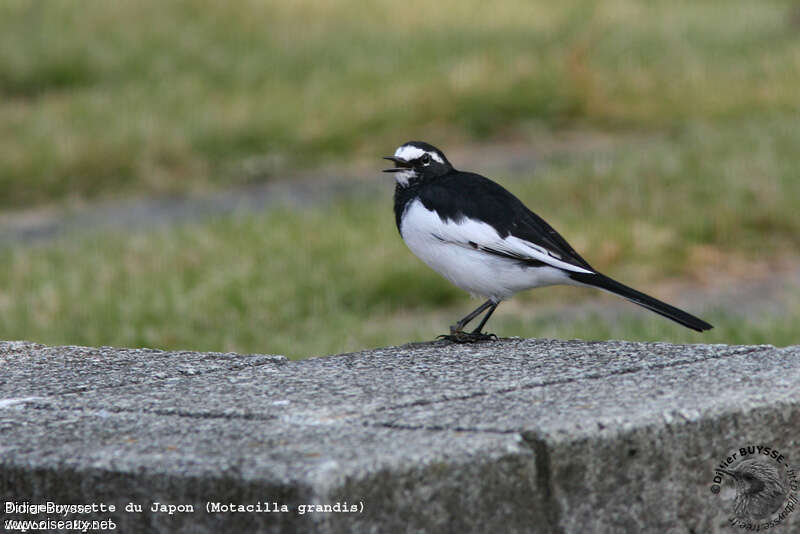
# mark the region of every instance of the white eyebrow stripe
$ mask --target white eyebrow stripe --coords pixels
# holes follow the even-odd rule
[[[395,157],[403,159],[405,161],[409,161],[414,160],[420,157],[426,152],[421,149],[410,145],[403,145],[397,149],[394,155]]]
[[[444,161],[439,154],[434,151],[429,151],[427,152],[419,148],[412,145],[403,145],[396,150],[394,156],[402,159],[405,161],[409,161],[417,159],[426,153],[434,160],[440,163],[444,163]]]

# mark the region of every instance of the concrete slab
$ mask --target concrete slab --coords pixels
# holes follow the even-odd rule
[[[284,356],[270,355],[245,355],[230,353],[169,352],[150,349],[131,349],[127,348],[63,346],[53,347],[22,341],[0,342],[0,401],[16,397],[47,395],[103,389],[144,382],[152,382],[178,376],[196,376],[211,372],[231,370],[268,364],[272,367],[285,364],[288,360]]]
[[[800,458],[800,347],[693,345],[512,339],[467,346],[436,342],[291,362],[276,356],[181,353],[105,348],[48,347],[22,343],[0,343],[0,492],[9,503],[114,503],[117,511],[61,517],[112,520],[122,532],[218,532],[222,531],[331,532],[457,531],[468,532],[727,532],[736,490],[726,481],[717,495],[710,490],[716,465],[731,451],[751,444],[770,445],[794,463]],[[304,504],[363,504],[363,512],[300,513]],[[207,503],[259,504],[260,511],[208,513]],[[152,502],[191,505],[195,512],[150,512]],[[789,532],[800,529],[799,511],[772,531]],[[3,519],[59,519],[57,515],[4,514]],[[128,503],[144,506],[141,513],[123,511]],[[286,512],[268,511],[275,503],[288,507]]]

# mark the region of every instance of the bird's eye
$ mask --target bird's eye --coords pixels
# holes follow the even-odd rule
[[[427,165],[429,164],[431,160],[430,155],[426,153],[427,154],[423,154],[421,158],[421,162],[425,165]]]

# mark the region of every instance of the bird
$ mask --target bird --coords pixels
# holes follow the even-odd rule
[[[533,288],[560,284],[598,288],[620,296],[691,329],[701,332],[713,328],[710,324],[686,312],[627,286],[597,271],[554,229],[505,188],[482,175],[455,169],[443,152],[432,145],[421,141],[409,141],[398,147],[392,156],[384,156],[395,166],[382,170],[395,178],[394,206],[395,222],[400,235],[413,254],[456,286],[486,301],[450,327],[450,333],[438,337],[457,343],[465,343],[497,339],[495,335],[483,332],[483,328],[500,303],[518,292]],[[477,328],[465,332],[465,326],[483,313]]]
[[[788,493],[786,484],[778,469],[777,465],[763,459],[751,458],[740,461],[734,468],[728,470],[724,469],[720,470],[733,478],[736,488],[736,497],[734,501],[734,515],[739,518],[755,520],[765,519],[778,510],[785,500]]]

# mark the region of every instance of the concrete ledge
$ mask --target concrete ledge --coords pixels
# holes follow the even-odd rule
[[[383,532],[408,531],[509,532],[729,532],[733,486],[715,495],[710,490],[715,468],[731,450],[754,444],[776,447],[792,462],[800,460],[800,347],[696,345],[510,339],[469,346],[427,343],[294,362],[275,356],[45,346],[22,342],[0,342],[0,494],[8,503],[115,504],[115,512],[63,516],[2,513],[2,519],[111,519],[121,532]],[[285,504],[289,512],[206,512],[206,502],[260,505],[262,510]],[[302,505],[346,503],[360,512],[299,513]],[[153,503],[193,506],[194,512],[161,513],[148,511]],[[798,532],[800,511],[771,532]],[[129,502],[144,507],[141,513],[124,511]]]

